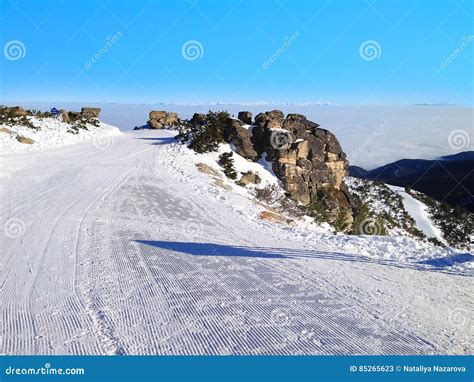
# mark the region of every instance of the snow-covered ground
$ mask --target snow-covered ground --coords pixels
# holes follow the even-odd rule
[[[91,142],[99,148],[109,146],[113,140],[113,137],[122,133],[117,127],[101,122],[99,126],[87,125],[88,130],[80,129],[78,134],[70,133],[71,125],[63,122],[55,118],[43,118],[29,117],[30,120],[37,129],[33,129],[26,126],[16,124],[12,126],[0,123],[0,156],[21,153],[33,152],[70,145],[83,142]],[[18,135],[34,140],[33,144],[20,143],[17,138]]]
[[[113,136],[110,144],[97,146],[90,141],[56,149],[2,157],[0,189],[1,242],[0,265],[0,354],[393,354],[472,353],[472,279],[463,269],[435,267],[423,261],[451,256],[450,251],[406,238],[332,235],[309,223],[279,224],[257,218],[267,208],[251,199],[250,193],[222,179],[220,187],[210,175],[198,171],[196,164],[204,161],[218,169],[211,156],[198,155],[173,141],[174,132],[142,130]],[[266,171],[263,165],[256,170]]]
[[[429,238],[437,238],[440,242],[445,243],[441,230],[433,223],[429,216],[428,207],[424,204],[410,195],[401,187],[389,185],[388,187],[402,196],[404,206],[407,211],[414,219],[416,223],[417,228],[425,234]]]

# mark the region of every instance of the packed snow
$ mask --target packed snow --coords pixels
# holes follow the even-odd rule
[[[117,127],[101,122],[98,127],[91,124],[87,124],[87,130],[81,128],[77,134],[71,133],[71,125],[63,122],[57,118],[43,118],[29,117],[29,119],[37,129],[33,129],[23,125],[16,124],[12,126],[0,123],[0,156],[13,154],[34,152],[54,148],[85,142],[91,142],[99,148],[111,144],[114,137],[122,133]],[[18,136],[27,137],[35,142],[31,144],[20,143],[17,138]]]
[[[99,147],[90,142],[22,155],[2,156],[0,191],[1,232],[0,271],[0,353],[9,354],[471,354],[473,341],[470,324],[472,280],[464,267],[434,265],[429,261],[453,257],[452,251],[407,238],[334,235],[305,219],[288,224],[259,219],[259,214],[268,208],[254,199],[251,192],[224,178],[214,155],[199,155],[174,141],[174,132],[144,130],[114,135],[110,144]],[[253,168],[269,181],[271,174],[264,164],[243,163],[236,157],[239,169]],[[217,176],[200,172],[195,165],[205,162],[214,167]],[[213,177],[221,178],[220,186]]]

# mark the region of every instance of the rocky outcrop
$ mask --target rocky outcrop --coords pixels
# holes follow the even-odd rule
[[[83,107],[81,110],[81,116],[86,119],[98,119],[101,111],[101,108]]]
[[[60,110],[59,111],[59,115],[60,115],[63,122],[66,123],[70,123],[70,121],[69,116],[67,111],[63,109],[62,109]]]
[[[159,129],[177,126],[179,122],[178,114],[174,112],[158,111],[151,111],[149,114],[149,118],[148,125],[153,129]]]
[[[237,184],[243,187],[244,187],[250,184],[257,184],[261,183],[261,178],[255,173],[251,171],[246,171],[248,172],[243,173]]]
[[[286,118],[280,110],[275,110],[258,114],[255,118],[255,123],[249,129],[242,127],[243,122],[235,119],[229,119],[224,136],[225,140],[234,145],[237,153],[253,162],[264,156],[266,160],[272,163],[272,169],[281,181],[283,186],[292,198],[308,208],[315,208],[318,212],[324,212],[324,216],[329,222],[350,228],[353,218],[351,200],[344,181],[348,168],[348,163],[346,156],[334,134],[321,128],[315,123],[306,119],[305,115],[297,114],[289,114]]]
[[[77,120],[81,117],[81,113],[79,112],[72,111],[68,111],[67,114],[67,118],[65,117],[63,117],[63,121],[66,119],[68,122],[69,123],[73,122]]]
[[[27,115],[28,113],[26,110],[18,106],[14,106],[16,107],[7,107],[6,110],[6,114],[10,115],[12,117],[22,117]]]
[[[208,117],[204,114],[200,113],[194,113],[193,117],[191,118],[190,123],[193,125],[201,126],[206,122],[207,118]]]
[[[224,138],[225,140],[234,144],[236,152],[240,155],[247,159],[254,161],[258,159],[259,155],[255,149],[252,140],[253,134],[251,130],[247,128],[243,127],[244,123],[243,121],[236,119],[229,119],[226,127],[224,130]]]
[[[242,111],[238,113],[238,119],[244,123],[245,124],[251,125],[252,123],[252,113],[248,111]]]
[[[25,144],[32,144],[36,142],[32,139],[21,135],[17,135],[16,138],[18,142]]]

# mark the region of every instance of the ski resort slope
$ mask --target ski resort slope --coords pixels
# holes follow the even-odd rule
[[[184,147],[172,145],[173,132],[140,131],[118,135],[104,147],[85,142],[57,149],[0,158],[0,210],[2,219],[0,265],[0,354],[433,354],[464,354],[472,352],[472,277],[418,263],[418,256],[443,256],[442,250],[430,251],[404,239],[399,242],[389,238],[332,236],[299,227],[292,227],[259,220],[256,216],[265,208],[241,194],[216,187],[208,175],[198,172],[194,163],[200,159]]]
[[[396,192],[403,198],[403,202],[404,206],[407,211],[414,219],[416,223],[418,229],[420,229],[426,236],[438,239],[440,242],[445,243],[441,230],[437,227],[433,223],[430,218],[427,210],[427,206],[410,195],[401,187],[395,186],[389,186],[389,188]]]

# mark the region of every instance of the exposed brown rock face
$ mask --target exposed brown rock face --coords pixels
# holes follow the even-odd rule
[[[191,120],[190,121],[191,124],[196,125],[202,125],[206,122],[207,118],[206,114],[196,113],[195,112]]]
[[[28,114],[26,110],[19,106],[14,106],[16,107],[8,107],[7,109],[7,113],[13,117],[20,117],[25,116]]]
[[[59,112],[60,115],[63,122],[66,123],[70,123],[70,121],[69,116],[67,111],[63,109],[62,108]]]
[[[81,110],[81,116],[87,119],[98,119],[101,111],[101,108],[95,108],[87,107],[83,107]]]
[[[348,161],[336,137],[328,131],[320,128],[318,124],[307,120],[305,116],[298,114],[290,114],[285,118],[282,112],[277,110],[256,115],[254,126],[250,129],[242,128],[242,121],[230,119],[226,130],[225,139],[235,145],[237,153],[250,160],[255,161],[265,154],[267,161],[271,162],[274,171],[291,197],[306,206],[317,205],[324,210],[325,215],[331,223],[342,222],[350,228],[353,221],[351,202],[344,180],[348,170]]]
[[[159,129],[168,127],[177,126],[179,122],[178,114],[174,112],[158,111],[151,111],[149,114],[149,119],[148,123],[151,128],[155,129]]]
[[[249,160],[256,161],[259,156],[257,152],[254,147],[253,143],[251,139],[253,135],[252,131],[242,126],[245,123],[240,120],[236,119],[229,119],[228,124],[224,131],[224,139],[233,143],[235,146],[237,154],[238,154]]]
[[[243,173],[240,179],[237,183],[239,185],[240,185],[244,187],[250,184],[258,184],[261,182],[261,178],[255,173],[251,171],[249,171],[244,173]]]
[[[36,142],[32,139],[21,135],[17,135],[16,138],[20,143],[27,144],[32,144]]]
[[[76,121],[76,120],[80,118],[81,114],[81,113],[73,111],[69,111],[67,120],[70,122]]]
[[[242,111],[238,113],[238,119],[242,121],[245,124],[252,124],[252,113],[248,111]]]

